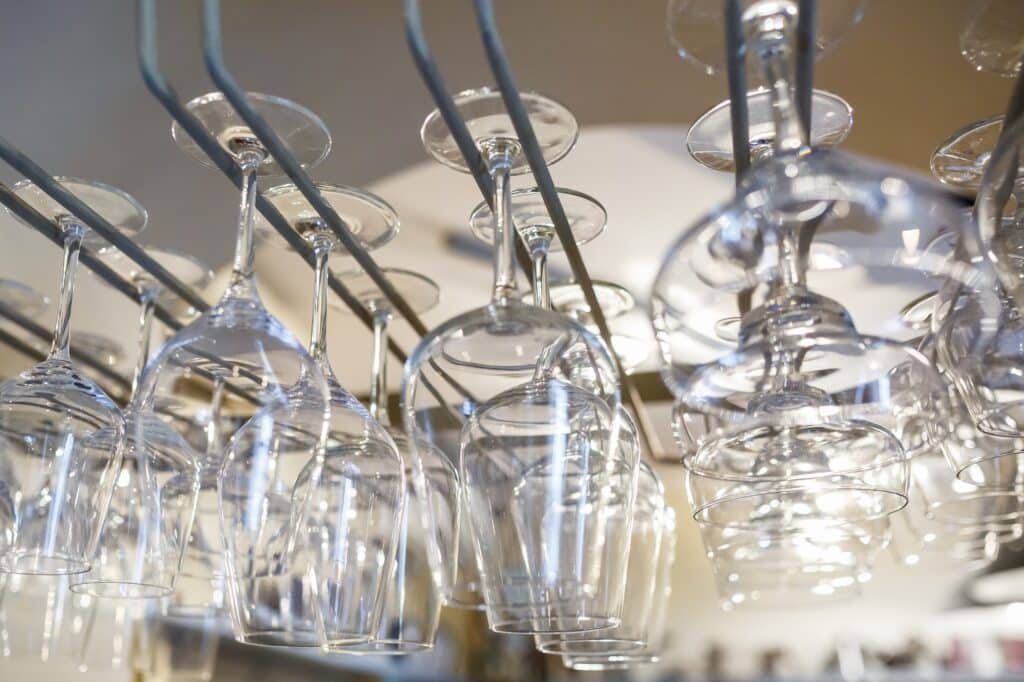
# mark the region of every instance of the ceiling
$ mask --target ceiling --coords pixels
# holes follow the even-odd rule
[[[665,36],[663,0],[569,0],[498,0],[495,6],[519,85],[554,96],[572,109],[583,127],[579,148],[552,170],[556,183],[592,193],[609,208],[609,230],[583,251],[595,276],[622,282],[644,299],[663,252],[684,226],[730,195],[731,178],[703,169],[685,155],[686,124],[725,97],[725,83],[679,60]],[[240,83],[253,90],[289,97],[316,111],[334,132],[333,152],[314,174],[318,180],[369,187],[397,207],[403,233],[377,256],[381,264],[421,270],[441,284],[442,306],[424,317],[431,325],[485,301],[490,269],[488,262],[448,248],[450,234],[466,234],[465,217],[480,198],[469,178],[426,161],[417,130],[432,104],[409,59],[402,32],[399,2],[224,0],[225,51]],[[134,10],[127,0],[91,0],[88,4],[38,0],[19,9],[19,20],[0,23],[0,59],[5,65],[0,132],[54,173],[101,180],[131,192],[149,209],[151,225],[142,242],[185,250],[220,268],[231,258],[237,197],[232,185],[179,152],[170,138],[168,118],[141,83],[134,55]],[[1011,83],[973,71],[958,53],[959,22],[968,4],[962,0],[873,1],[843,46],[819,64],[817,86],[839,93],[854,106],[856,122],[846,149],[926,172],[930,151],[949,133],[967,123],[1002,111]],[[807,660],[819,660],[836,637],[868,634],[894,640],[949,604],[957,573],[925,567],[916,573],[881,570],[865,601],[821,615],[720,614],[695,527],[683,523],[673,599],[674,635],[678,659],[698,657],[709,640],[738,639],[750,649],[780,641],[805,644]],[[422,3],[428,34],[452,91],[490,83],[469,1],[434,0]],[[211,89],[199,55],[197,2],[161,3],[162,64],[185,99]],[[258,265],[267,304],[302,337],[307,331],[312,276],[299,260],[270,243],[261,248]],[[0,217],[0,276],[16,278],[55,296],[60,255],[47,241]],[[77,294],[74,328],[114,335],[128,348],[122,371],[132,364],[135,316],[132,305],[84,275]],[[330,335],[333,362],[344,384],[359,392],[368,384],[369,335],[349,318],[332,312]],[[676,508],[686,508],[679,470],[664,466],[662,472]],[[0,351],[0,372],[24,367],[24,358]],[[655,409],[663,440],[670,443],[665,410]],[[395,333],[407,350],[417,341],[400,324]],[[628,324],[639,333],[649,333],[640,312]],[[224,280],[206,290],[212,301]],[[400,368],[392,367],[392,385],[396,387]],[[0,180],[18,179],[4,168]]]

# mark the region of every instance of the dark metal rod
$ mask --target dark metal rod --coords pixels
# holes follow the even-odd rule
[[[817,0],[799,0],[796,38],[795,95],[797,110],[805,134],[810,138],[812,118],[813,87],[816,47]]]
[[[203,0],[203,44],[204,60],[210,77],[239,115],[304,196],[311,206],[324,220],[336,235],[344,247],[377,286],[395,309],[421,337],[429,330],[403,296],[398,292],[360,242],[350,231],[333,208],[323,197],[309,175],[289,152],[286,146],[270,125],[249,105],[245,92],[234,79],[223,60],[220,24],[219,0]]]
[[[106,379],[112,382],[128,396],[131,390],[131,382],[106,364],[86,353],[78,351],[72,334],[71,347],[71,353],[74,360],[82,365],[90,368]],[[52,339],[52,332],[34,320],[7,306],[0,304],[0,317],[7,319],[33,336],[48,344]]]
[[[606,344],[616,366],[627,402],[637,417],[642,441],[648,452],[660,450],[647,426],[647,420],[642,403],[612,346],[611,334],[605,317],[594,292],[593,284],[583,260],[541,149],[503,50],[490,0],[475,0],[478,23],[489,64],[501,91],[505,105],[539,188],[541,194],[577,283],[581,288],[601,337]]]
[[[198,310],[205,311],[209,306],[197,293],[164,268],[141,247],[122,233],[85,203],[57,182],[52,175],[15,147],[6,138],[0,137],[0,158],[31,181],[74,216],[79,219],[151,275],[166,288]]]
[[[63,249],[63,236],[58,226],[26,203],[4,184],[0,182],[0,202],[25,224],[29,225]],[[80,262],[106,283],[130,299],[137,302],[139,297],[139,292],[133,284],[122,277],[87,250],[80,250]],[[156,317],[169,327],[176,330],[182,326],[175,316],[162,305],[158,304],[155,310]]]
[[[485,201],[493,209],[494,187],[487,165],[478,148],[446,85],[425,39],[418,0],[403,0],[406,37],[414,62],[444,121],[452,135]],[[516,242],[516,259],[532,285],[532,260],[520,233]]]
[[[750,167],[749,131],[749,117],[747,97],[746,66],[747,47],[742,24],[742,4],[740,0],[723,0],[724,6],[723,14],[724,18],[727,58],[728,91],[730,102],[730,110],[732,141],[736,182],[738,186]]]

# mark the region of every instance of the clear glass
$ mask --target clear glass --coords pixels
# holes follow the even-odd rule
[[[457,470],[445,454],[426,441],[413,448],[404,432],[390,426],[387,403],[387,362],[389,325],[392,318],[391,305],[368,274],[354,273],[343,278],[346,286],[372,313],[375,321],[371,381],[370,413],[391,435],[403,460],[406,485],[406,511],[400,523],[398,552],[385,597],[383,618],[376,636],[369,642],[340,649],[348,653],[364,655],[401,655],[432,649],[435,642],[442,606],[452,587],[458,567],[460,490]],[[423,275],[393,268],[383,268],[389,281],[418,314],[425,312],[437,304],[439,297],[437,285]]]
[[[667,26],[670,39],[681,57],[700,68],[709,75],[726,72],[726,47],[723,11],[723,3],[718,0],[667,0]],[[820,57],[833,49],[841,40],[862,18],[867,0],[831,0],[819,3],[817,11],[816,55]],[[743,8],[748,10],[757,5],[782,4],[776,0],[743,0]],[[784,2],[789,5],[796,11],[796,2]]]
[[[472,537],[479,578],[461,568],[453,595],[482,590],[491,629],[526,633],[583,630],[618,622],[629,542],[626,528],[570,558],[566,542],[602,536],[601,511],[621,495],[634,495],[637,453],[619,449],[621,422],[617,377],[609,351],[585,327],[551,311],[523,304],[518,295],[513,256],[511,172],[526,170],[521,151],[504,114],[496,94],[491,94],[480,120],[499,116],[491,135],[476,138],[494,181],[494,282],[491,304],[451,319],[424,338],[406,363],[402,392],[405,427],[414,445],[425,440],[458,463],[465,498],[464,519]],[[577,373],[600,377],[607,394],[600,395],[544,373],[557,359],[577,349],[590,367]],[[451,138],[436,111],[423,127],[424,144],[442,163]],[[558,128],[572,116],[551,117],[533,122],[540,129]],[[589,419],[594,427],[588,437],[572,429]],[[567,501],[575,496],[588,512],[575,513]],[[557,450],[558,448],[592,446],[593,454]],[[597,479],[617,485],[602,492]],[[576,139],[574,126],[570,137],[551,134],[551,139]],[[524,485],[512,472],[530,475]],[[593,598],[583,598],[585,589],[594,589]],[[543,515],[552,514],[545,531]],[[471,131],[476,113],[469,112]]]
[[[192,525],[199,483],[200,455],[154,413],[139,410],[132,395],[125,415],[126,431],[123,445],[124,457],[91,570],[72,579],[72,590],[99,597],[154,598],[169,595],[173,590]],[[106,264],[136,286],[140,303],[138,353],[132,380],[133,390],[137,388],[149,356],[152,323],[156,304],[172,297],[147,273],[118,251],[101,255]],[[202,287],[213,274],[198,261],[177,252],[148,248],[147,253],[189,287]]]
[[[218,540],[223,542],[226,576],[224,580],[236,639],[245,642],[317,646],[324,639],[303,523],[306,499],[293,500],[293,487],[301,471],[309,462],[322,462],[328,439],[329,389],[320,367],[298,341],[262,304],[254,282],[254,210],[258,175],[274,172],[276,166],[252,134],[232,115],[219,92],[192,100],[187,106],[234,157],[242,175],[235,256],[228,287],[216,304],[170,338],[147,366],[136,397],[141,409],[167,415],[194,396],[211,397],[220,385],[232,404],[232,417],[249,419],[235,434],[219,433],[217,441],[229,444],[204,460],[201,473],[200,505],[210,504],[208,473],[216,470],[220,518],[219,531],[203,527],[210,557]],[[330,139],[320,120],[303,108],[281,99],[253,96],[249,101],[269,120],[297,158],[309,166],[324,158]],[[175,138],[187,153],[197,155],[195,144],[175,126]],[[183,424],[169,417],[167,423],[181,432]],[[313,466],[311,480],[318,484],[319,467]]]
[[[1013,0],[975,0],[970,7],[965,24],[960,34],[960,51],[967,61],[978,70],[1008,78],[1012,78],[1019,74],[1024,56],[1024,41],[1021,37],[1024,33],[1024,6]]]
[[[687,150],[698,163],[712,170],[732,173],[736,170],[732,144],[730,100],[726,100],[705,112],[690,128],[687,135]],[[812,116],[809,143],[811,147],[836,147],[846,139],[853,126],[853,111],[851,106],[839,96],[815,88],[812,95]],[[771,158],[775,134],[775,123],[772,110],[772,96],[768,89],[762,88],[748,93],[749,140],[751,161],[756,162]]]
[[[907,479],[905,458],[936,446],[947,434],[949,408],[944,381],[929,360],[905,343],[918,333],[905,319],[906,306],[952,280],[993,303],[992,273],[980,259],[981,246],[955,201],[919,180],[824,149],[810,150],[792,100],[788,45],[793,29],[793,3],[757,3],[744,16],[752,50],[758,54],[771,97],[774,128],[772,162],[758,164],[746,178],[735,199],[698,222],[672,248],[653,289],[654,326],[666,362],[665,380],[677,398],[690,408],[716,418],[716,427],[702,436],[694,453],[685,458],[696,519],[722,527],[739,523],[749,529],[778,530],[790,524],[866,521],[897,511],[905,504]],[[955,258],[929,247],[949,234],[960,238],[964,256]],[[886,297],[856,295],[865,287],[884,283]]]
[[[98,385],[79,372],[69,359],[70,317],[79,253],[87,230],[80,220],[70,215],[32,183],[24,181],[13,186],[16,195],[59,225],[64,235],[64,254],[55,332],[48,359],[0,385],[0,470],[4,471],[5,484],[0,492],[0,572],[43,574],[70,574],[88,571],[120,467],[125,426],[120,410]],[[68,178],[56,178],[66,189],[86,200],[95,211],[115,225],[131,233],[145,226],[146,212],[127,194],[106,186]]]
[[[672,587],[672,571],[676,555],[676,518],[672,507],[665,507],[656,573],[654,579],[652,604],[645,630],[646,643],[638,649],[608,653],[571,653],[563,656],[563,664],[568,668],[581,671],[592,671],[622,669],[659,662],[667,642],[667,626]]]
[[[122,674],[132,670],[137,642],[136,633],[141,620],[145,617],[147,602],[119,600],[108,601],[95,599],[95,614],[87,626],[83,645],[78,653],[77,670],[81,673],[103,673],[111,675]]]
[[[297,499],[306,498],[310,516],[306,522],[316,591],[324,626],[323,646],[332,651],[372,641],[382,626],[389,585],[400,561],[404,538],[406,495],[405,462],[385,426],[366,411],[358,401],[341,387],[328,361],[326,332],[328,259],[336,241],[328,227],[316,222],[310,230],[301,219],[291,224],[312,246],[316,260],[314,300],[309,350],[328,379],[331,412],[327,444],[318,485],[313,473],[319,462],[311,461],[299,476],[295,494]],[[295,188],[275,192],[274,202],[297,202]],[[355,194],[348,201],[362,201]]]
[[[1024,491],[1016,489],[977,488],[956,477],[947,460],[940,451],[930,455],[923,455],[912,460],[912,472],[914,479],[914,491],[920,496],[926,518],[948,525],[971,528],[984,528],[992,530],[1012,529],[1024,523]]]
[[[566,635],[535,635],[535,645],[540,652],[550,654],[610,654],[627,652],[645,647],[648,643],[648,627],[651,619],[655,598],[659,598],[657,575],[661,562],[660,557],[666,520],[666,511],[663,485],[651,466],[641,461],[636,501],[633,511],[626,589],[621,620],[616,628]],[[628,510],[622,509],[621,514],[626,517]]]
[[[608,323],[612,326],[611,335],[612,347],[617,356],[624,371],[628,373],[643,364],[651,354],[651,343],[643,336],[615,330],[615,321],[635,310],[637,304],[632,294],[622,286],[610,282],[597,280],[592,282],[595,295]],[[558,312],[562,313],[587,326],[592,332],[597,333],[597,328],[581,287],[575,283],[567,282],[550,285],[548,292],[551,307]]]

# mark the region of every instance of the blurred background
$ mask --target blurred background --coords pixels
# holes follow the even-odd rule
[[[392,661],[283,652],[234,644],[225,625],[212,620],[205,629],[138,613],[130,603],[80,602],[48,585],[4,584],[0,605],[0,681],[42,673],[50,679],[378,680],[703,679],[1009,678],[1024,673],[1024,577],[1014,578],[1017,559],[1009,554],[982,571],[1010,576],[982,598],[971,587],[979,575],[943,556],[884,556],[857,600],[812,608],[722,610],[696,528],[689,521],[680,467],[665,461],[657,467],[680,518],[665,660],[629,673],[569,673],[558,660],[535,653],[531,639],[489,634],[482,614],[446,609],[436,650]],[[731,195],[732,179],[699,167],[684,150],[687,125],[727,95],[723,76],[708,76],[679,58],[666,34],[664,0],[498,0],[495,7],[520,87],[553,96],[571,108],[583,128],[577,150],[551,170],[557,184],[594,194],[609,210],[609,230],[582,251],[594,276],[619,282],[645,304],[661,255],[680,230]],[[489,256],[470,237],[465,220],[480,198],[471,180],[425,159],[418,129],[433,105],[407,54],[397,0],[224,0],[223,21],[228,61],[245,88],[293,99],[318,113],[334,134],[333,152],[314,174],[318,180],[367,187],[395,206],[403,223],[399,237],[374,256],[380,264],[418,270],[440,283],[442,304],[425,317],[432,325],[483,302],[490,281]],[[135,61],[134,4],[121,0],[7,2],[8,19],[0,24],[0,60],[3,64],[2,133],[54,173],[103,181],[129,191],[149,210],[150,225],[141,242],[197,254],[220,274],[205,292],[210,301],[220,290],[233,246],[237,192],[219,174],[197,165],[174,147],[166,114],[144,88]],[[968,0],[868,0],[863,21],[817,67],[816,86],[842,95],[854,108],[855,125],[845,148],[926,174],[932,150],[957,128],[1003,111],[1012,83],[974,70],[959,54],[959,35]],[[491,84],[470,1],[432,0],[422,3],[426,28],[451,91]],[[313,281],[307,266],[276,242],[262,245],[256,266],[267,306],[302,338],[307,334]],[[185,100],[212,89],[200,62],[197,1],[161,2],[162,65]],[[122,347],[113,367],[126,375],[134,362],[136,309],[83,270],[77,287],[73,329],[108,337]],[[2,215],[0,219],[0,276],[19,280],[54,299],[61,254],[52,244]],[[368,393],[370,335],[347,315],[332,311],[329,331],[332,362],[344,386],[360,396]],[[650,358],[637,369],[665,458],[672,452],[666,395],[657,389],[653,343],[642,308],[619,324],[648,343]],[[0,346],[0,376],[10,376],[31,364],[25,357]],[[394,336],[408,349],[417,339],[399,323]],[[568,270],[555,258],[555,279]],[[397,391],[401,367],[389,373]],[[18,180],[4,167],[0,181]],[[39,321],[52,325],[52,307]]]

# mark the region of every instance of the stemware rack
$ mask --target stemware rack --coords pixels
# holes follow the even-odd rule
[[[308,172],[294,158],[272,127],[251,107],[242,88],[227,67],[222,48],[219,0],[203,0],[201,26],[204,63],[211,80],[366,274],[373,280],[397,312],[420,337],[429,329],[390,282],[383,271],[322,196]],[[595,295],[592,281],[580,253],[523,104],[499,34],[491,0],[474,0],[477,21],[486,57],[576,281],[581,288],[601,337],[611,347],[611,334]],[[202,313],[210,306],[197,292],[172,275],[135,243],[53,179],[53,175],[0,135],[0,158],[36,185],[194,310]],[[138,58],[145,86],[171,116],[191,137],[229,181],[239,188],[243,178],[234,160],[186,108],[159,66],[157,0],[137,0]],[[480,153],[443,80],[422,28],[419,0],[403,0],[405,34],[414,63],[457,144],[485,201],[492,202],[492,182]],[[743,0],[723,0],[727,57],[727,78],[737,185],[750,167],[745,40],[742,25]],[[814,71],[816,0],[799,0],[795,69],[795,100],[805,128],[809,129]],[[663,452],[646,411],[637,380],[619,367],[624,398],[636,416],[644,448],[651,453]],[[19,199],[9,187],[0,182],[0,203],[59,247],[63,241],[57,225]],[[313,250],[290,226],[281,213],[259,192],[256,199],[257,210],[311,268],[314,264]],[[138,301],[137,288],[83,248],[80,262],[99,278],[133,301]],[[334,275],[328,275],[329,288],[369,330],[373,328],[373,316]],[[79,351],[76,358],[126,394],[129,381],[97,359]],[[1,304],[0,316],[40,340],[49,340],[48,329]],[[1004,130],[1024,112],[1024,79],[1020,79],[1008,107]],[[0,329],[0,343],[38,359],[41,351],[10,333]],[[156,305],[156,318],[174,331],[184,326],[182,320],[164,305]],[[403,364],[408,355],[395,341],[389,340],[389,352]],[[520,240],[516,257],[529,276],[528,257]]]

